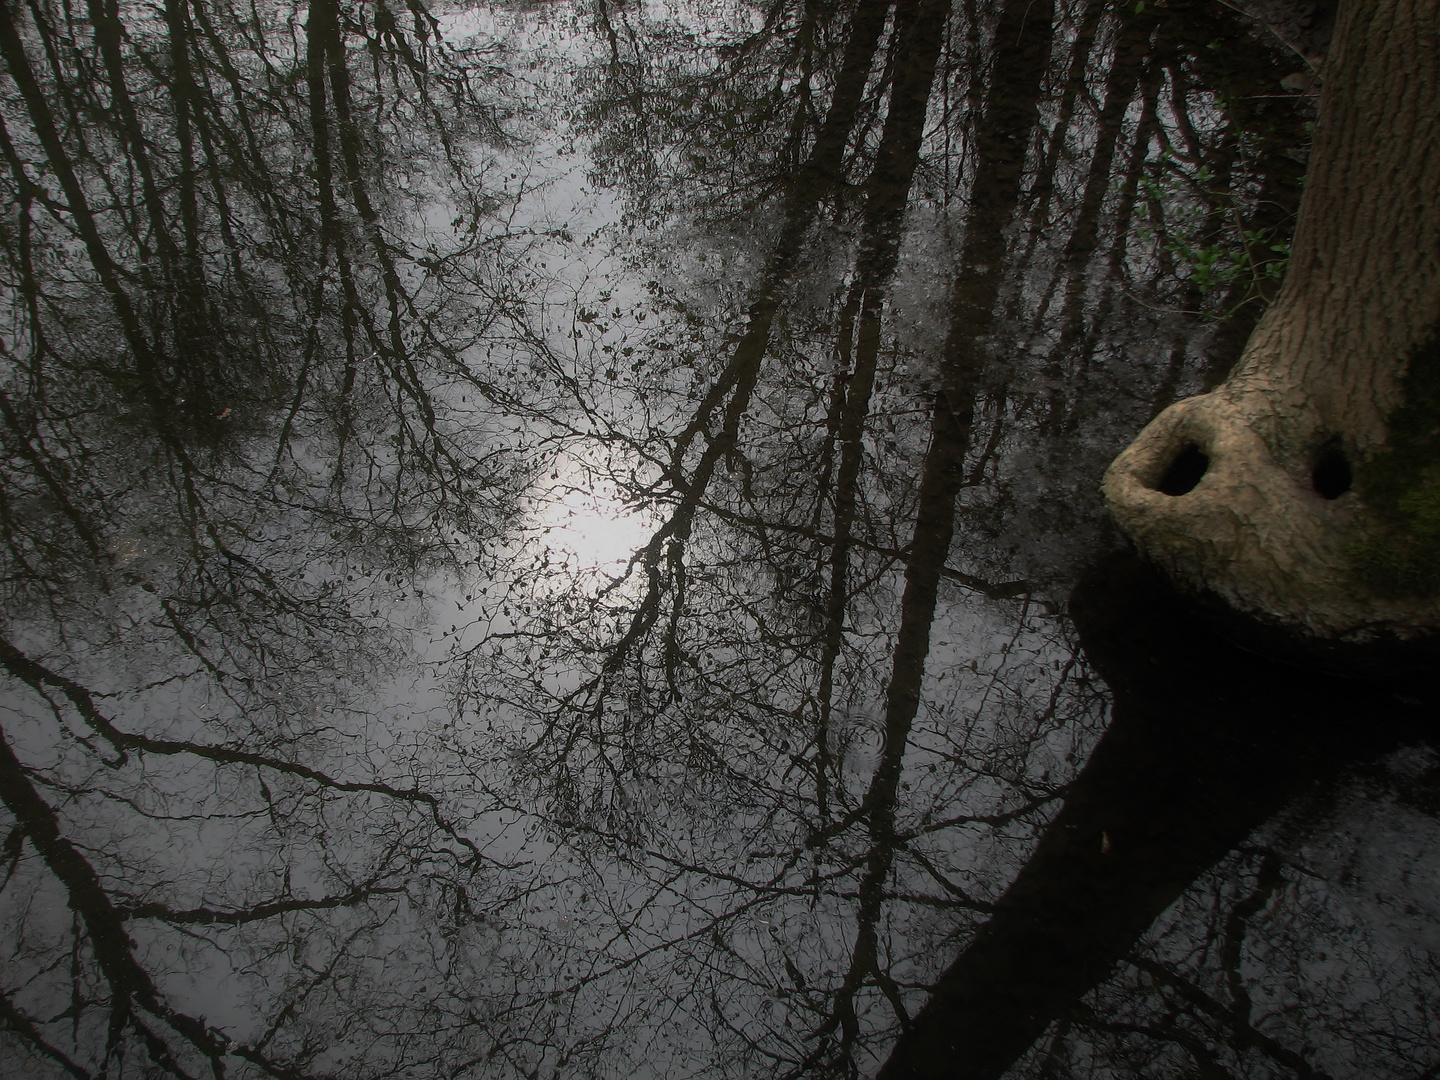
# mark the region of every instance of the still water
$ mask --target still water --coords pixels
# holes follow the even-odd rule
[[[1223,377],[1282,276],[1316,103],[1307,60],[1224,3],[1073,0],[439,3],[39,0],[0,9],[3,331],[0,335],[0,665],[0,1073],[7,1077],[1309,1077],[1434,1077],[1440,1063],[1440,773],[1431,672],[1361,677],[1270,659],[1232,643],[1123,549],[1098,500],[1102,469],[1158,409]]]

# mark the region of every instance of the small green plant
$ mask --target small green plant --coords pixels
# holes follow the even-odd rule
[[[1414,350],[1403,384],[1404,402],[1388,419],[1388,445],[1360,469],[1358,489],[1372,518],[1371,534],[1365,542],[1351,546],[1348,552],[1358,577],[1380,595],[1392,597],[1429,597],[1440,593],[1440,326],[1429,339]]]
[[[1243,230],[1243,243],[1238,246],[1232,243],[1196,244],[1182,237],[1171,238],[1165,248],[1190,267],[1188,277],[1202,295],[1242,282],[1258,279],[1278,282],[1282,278],[1289,249],[1288,244],[1267,244],[1272,229]],[[1257,268],[1255,256],[1263,251],[1277,253],[1281,258],[1261,261]]]
[[[1148,198],[1140,208],[1141,220],[1156,218],[1156,208],[1165,217],[1162,250],[1174,257],[1177,271],[1204,297],[1216,292],[1233,298],[1230,307],[1204,312],[1206,319],[1223,322],[1254,298],[1269,299],[1283,277],[1289,256],[1289,243],[1277,240],[1274,229],[1246,229],[1229,193],[1220,188],[1208,166],[1202,165],[1191,175],[1185,177],[1174,156],[1166,152],[1160,164],[1168,166],[1157,176],[1142,177],[1141,184]],[[1138,231],[1142,241],[1155,238],[1159,221]],[[1198,192],[1206,205],[1183,208],[1186,197],[1193,198]]]

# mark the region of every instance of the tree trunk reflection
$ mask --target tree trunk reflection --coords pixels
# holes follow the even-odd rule
[[[1109,977],[1155,921],[1205,872],[1287,804],[1329,784],[1358,761],[1378,759],[1416,736],[1425,707],[1386,682],[1338,678],[1304,667],[1278,668],[1220,638],[1154,572],[1129,556],[1106,560],[1079,583],[1070,603],[1084,651],[1115,692],[1111,725],[1074,781],[1028,862],[996,903],[993,915],[942,977],[880,1074],[884,1077],[1001,1077],[1051,1025],[1082,1015],[1081,997]],[[1241,990],[1230,1012],[1235,1034],[1302,1075],[1322,1075],[1306,1062],[1306,1048],[1266,1039],[1252,1031]],[[1234,920],[1263,907],[1279,880],[1279,861],[1272,853],[1261,867],[1259,892],[1235,909]],[[1239,987],[1237,938],[1232,938],[1231,988]]]

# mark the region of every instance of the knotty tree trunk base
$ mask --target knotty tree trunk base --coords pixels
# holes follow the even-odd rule
[[[1440,631],[1440,607],[1433,599],[1378,597],[1356,573],[1353,551],[1371,532],[1363,503],[1353,488],[1330,497],[1352,468],[1344,446],[1354,440],[1331,432],[1304,411],[1277,411],[1276,401],[1298,397],[1290,388],[1251,383],[1230,386],[1176,403],[1156,418],[1112,465],[1104,481],[1104,494],[1115,520],[1143,554],[1185,588],[1217,597],[1236,610],[1312,637],[1360,642],[1404,640]],[[1262,433],[1284,427],[1293,440],[1299,429],[1310,433],[1310,439],[1294,439],[1309,451],[1278,453]]]

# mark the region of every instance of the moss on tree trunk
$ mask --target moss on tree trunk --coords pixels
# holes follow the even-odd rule
[[[1403,404],[1388,417],[1388,443],[1366,463],[1360,474],[1359,491],[1367,512],[1369,529],[1365,538],[1354,543],[1349,550],[1356,573],[1380,596],[1399,599],[1408,597],[1433,598],[1440,594],[1440,327],[1413,353],[1403,383]]]

